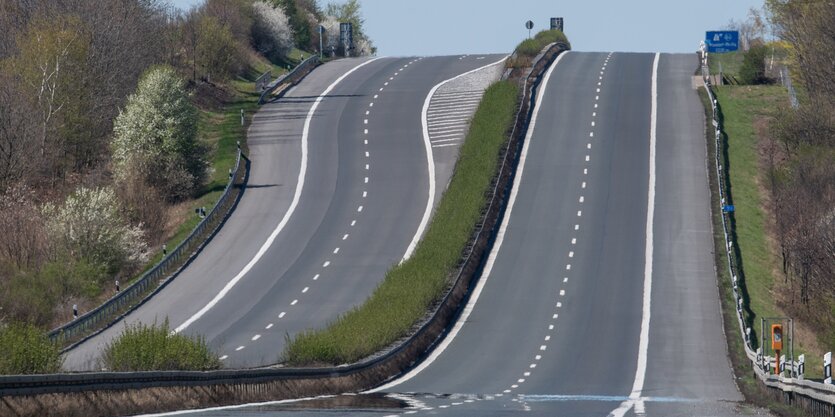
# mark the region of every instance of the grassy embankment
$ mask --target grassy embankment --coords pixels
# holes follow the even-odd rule
[[[451,181],[439,205],[425,236],[409,260],[392,268],[386,275],[385,279],[364,304],[345,314],[323,330],[305,332],[298,335],[289,343],[284,355],[287,362],[296,365],[349,363],[370,355],[406,336],[440,298],[451,283],[450,279],[455,273],[462,254],[471,238],[485,203],[492,179],[497,171],[500,153],[512,125],[518,98],[518,87],[511,82],[501,81],[488,88],[474,116],[467,138],[460,150],[460,155]]]
[[[772,216],[768,211],[770,204],[766,182],[767,168],[765,158],[765,148],[772,139],[768,133],[768,124],[788,102],[786,90],[780,86],[718,86],[715,90],[721,111],[724,132],[727,137],[726,147],[731,195],[735,208],[735,223],[736,241],[739,247],[755,342],[758,346],[760,318],[786,316],[778,305],[783,278],[780,268],[780,258],[773,235]],[[749,365],[745,363],[741,340],[737,337],[738,333],[731,291],[731,281],[727,274],[722,248],[720,222],[715,225],[717,237],[717,256],[723,292],[728,305],[725,311],[731,320],[727,321],[729,340],[732,355],[737,355],[737,375],[741,377],[741,386],[753,391],[756,381],[750,377]],[[799,323],[795,323],[795,357],[805,352],[807,358],[806,373],[807,378],[820,378],[822,374],[822,361],[816,338]],[[732,56],[725,59],[724,63],[742,61]],[[729,66],[725,63],[723,70],[728,71]]]

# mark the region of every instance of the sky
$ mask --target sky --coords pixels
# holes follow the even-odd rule
[[[572,49],[582,51],[655,52],[692,52],[697,50],[706,30],[722,29],[731,19],[744,20],[750,7],[762,7],[764,0],[577,0],[573,1],[557,0],[360,0],[365,21],[365,30],[378,49],[378,55],[394,56],[479,54],[509,52],[529,35],[524,23],[529,20],[534,22],[533,33],[548,28],[551,17],[564,17],[565,32],[572,44]],[[203,0],[172,0],[177,7],[186,8]],[[321,5],[333,0],[319,0]]]

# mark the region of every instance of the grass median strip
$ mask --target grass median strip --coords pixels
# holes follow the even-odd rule
[[[439,300],[448,286],[484,208],[490,187],[498,168],[500,154],[512,124],[518,100],[518,87],[510,82],[501,80],[487,89],[475,114],[466,140],[461,149],[454,173],[423,239],[410,259],[388,271],[384,280],[364,304],[346,313],[322,330],[313,330],[302,332],[289,341],[284,356],[286,363],[294,365],[331,364],[350,363],[371,355],[404,337],[426,314],[429,308]]]

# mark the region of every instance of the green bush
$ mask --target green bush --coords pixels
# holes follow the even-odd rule
[[[543,30],[535,35],[534,39],[542,45],[546,45],[552,43],[560,42],[568,44],[568,40],[564,33],[558,30]]]
[[[284,355],[287,362],[296,365],[349,363],[373,354],[407,335],[444,293],[479,220],[493,178],[497,172],[500,153],[512,124],[517,104],[518,88],[513,82],[501,81],[488,88],[475,114],[466,140],[462,146],[453,176],[423,239],[410,259],[390,270],[383,281],[364,304],[343,315],[324,330],[302,332],[288,342]]]
[[[147,325],[140,323],[126,327],[121,335],[109,343],[105,348],[102,361],[105,368],[111,371],[150,371],[183,370],[200,371],[218,369],[222,366],[216,354],[210,350],[203,337],[191,337],[180,334],[172,334],[167,318],[162,324]]]
[[[534,57],[540,53],[545,44],[543,44],[535,39],[527,39],[519,44],[516,49],[516,54],[524,56]]]
[[[740,69],[740,80],[742,84],[749,85],[769,84],[769,81],[765,74],[765,61],[767,53],[767,48],[763,45],[754,45],[744,54],[742,65]]]
[[[0,374],[9,375],[55,373],[60,370],[62,363],[59,347],[48,339],[42,330],[30,324],[12,323],[0,329],[0,370]]]

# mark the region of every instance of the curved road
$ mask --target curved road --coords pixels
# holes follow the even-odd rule
[[[254,117],[248,136],[252,164],[250,180],[239,204],[225,225],[184,272],[153,298],[125,318],[126,323],[169,320],[171,326],[186,333],[203,335],[229,367],[261,366],[278,362],[286,337],[306,329],[321,327],[366,299],[390,267],[402,259],[419,228],[428,203],[429,175],[421,117],[426,94],[438,83],[502,59],[497,54],[460,59],[456,57],[353,59],[335,61],[321,66],[279,100],[263,107]],[[119,323],[67,353],[64,367],[73,370],[98,370],[100,350],[124,328]],[[436,182],[442,186],[447,182],[442,171]]]
[[[354,400],[352,415],[412,415],[671,416],[733,416],[763,413],[743,407],[727,357],[713,259],[703,108],[690,80],[698,62],[695,55],[614,54],[569,52],[558,60],[540,91],[535,125],[530,129],[508,212],[484,273],[458,323],[431,354],[410,373],[364,396],[339,398],[339,404]],[[332,415],[327,398],[314,402],[292,402],[237,409],[204,410],[200,416]]]

